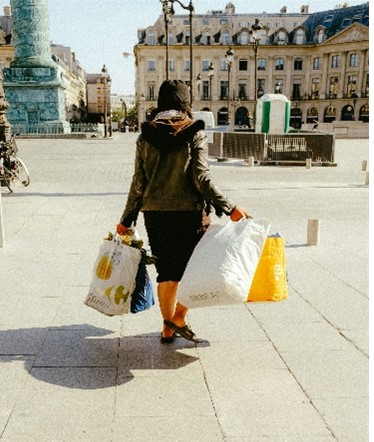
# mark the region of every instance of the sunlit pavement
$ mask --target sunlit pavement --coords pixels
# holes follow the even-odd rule
[[[112,140],[19,140],[19,154],[30,169],[31,185],[11,195],[2,187],[5,245],[0,252],[0,439],[8,442],[29,441],[208,441],[341,441],[368,441],[368,189],[361,166],[363,160],[368,160],[369,140],[337,140],[335,150],[336,167],[249,167],[239,160],[222,163],[211,160],[211,171],[214,181],[232,201],[244,207],[256,218],[270,218],[272,233],[280,231],[286,240],[289,287],[289,299],[280,303],[252,304],[191,310],[188,322],[203,342],[195,345],[179,337],[171,346],[159,343],[161,321],[158,306],[139,314],[113,318],[106,317],[83,305],[90,283],[92,267],[103,237],[115,228],[123,209],[132,175],[136,134],[115,134]],[[306,246],[308,218],[320,220],[319,244],[314,247]],[[146,239],[143,220],[139,217],[139,233]],[[228,221],[213,217],[213,223]],[[155,273],[152,267],[149,272],[155,282]]]

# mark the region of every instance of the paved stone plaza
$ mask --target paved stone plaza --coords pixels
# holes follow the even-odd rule
[[[114,230],[124,206],[132,174],[136,134],[115,134],[113,140],[18,140],[19,154],[30,169],[31,185],[12,195],[2,188],[5,245],[0,252],[0,440],[6,442],[111,442],[118,441],[245,442],[269,441],[273,442],[330,441],[364,442],[368,440],[368,189],[361,166],[363,160],[368,160],[369,140],[336,140],[335,167],[247,167],[242,160],[219,163],[212,159],[211,168],[215,183],[235,202],[247,209],[254,217],[271,219],[271,233],[280,232],[286,237],[289,286],[289,300],[279,303],[254,304],[191,310],[189,316],[190,327],[205,341],[196,345],[180,338],[168,346],[160,344],[161,317],[157,306],[146,312],[117,318],[108,318],[82,305],[90,283],[92,267],[102,238]],[[321,224],[319,246],[306,246],[308,217],[319,219]],[[141,216],[138,231],[146,237]],[[155,282],[154,268],[149,271]]]

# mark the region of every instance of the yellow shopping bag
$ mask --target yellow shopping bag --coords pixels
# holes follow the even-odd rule
[[[265,242],[259,262],[255,272],[251,287],[248,296],[247,301],[280,301],[288,298],[286,268],[285,253],[284,238],[275,236],[276,237],[268,237]]]

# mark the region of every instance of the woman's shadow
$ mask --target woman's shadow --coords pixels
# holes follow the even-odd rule
[[[58,327],[32,328],[4,330],[0,330],[0,362],[5,363],[16,361],[23,361],[25,369],[35,378],[42,381],[70,388],[83,389],[93,389],[106,388],[126,383],[134,378],[133,370],[174,370],[181,369],[198,361],[195,345],[206,346],[210,343],[202,341],[199,345],[189,342],[179,337],[171,344],[164,345],[160,341],[160,335],[155,333],[125,337],[120,337],[111,330],[100,328],[86,324],[78,324]]]

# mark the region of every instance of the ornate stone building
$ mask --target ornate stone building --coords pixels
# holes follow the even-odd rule
[[[369,2],[351,8],[345,4],[332,10],[310,13],[307,6],[302,7],[300,13],[288,13],[286,6],[278,13],[236,14],[234,4],[229,2],[224,9],[193,15],[193,36],[189,35],[189,15],[172,15],[168,24],[169,38],[168,52],[169,78],[179,78],[189,82],[192,65],[193,110],[213,110],[217,124],[226,124],[230,114],[234,124],[247,124],[249,115],[254,112],[255,98],[268,93],[281,92],[292,101],[291,126],[299,128],[302,123],[354,120],[369,121],[369,70],[368,66],[369,44]],[[166,77],[166,43],[164,14],[153,25],[138,31],[139,42],[134,49],[136,60],[136,96],[140,121],[145,121],[157,103],[157,92],[161,83]],[[233,53],[233,62],[228,66],[226,53],[230,47]],[[259,22],[262,26],[257,32],[257,45],[254,39],[253,26]],[[193,53],[192,64],[190,59],[191,36]]]

